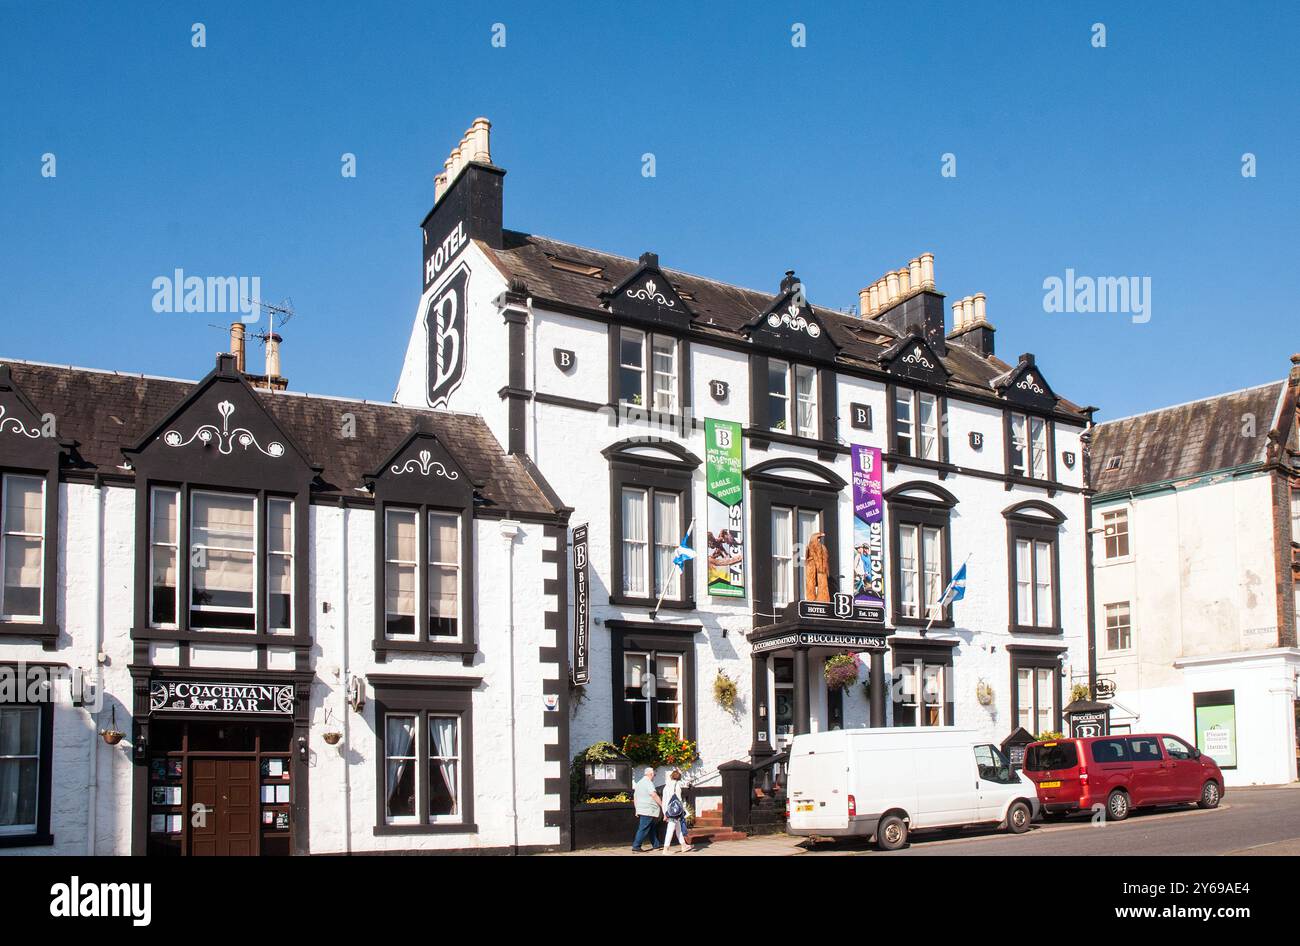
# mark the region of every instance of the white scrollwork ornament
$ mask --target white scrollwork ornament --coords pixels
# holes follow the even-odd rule
[[[631,298],[653,302],[664,307],[675,307],[675,301],[669,299],[659,290],[655,281],[651,279],[646,281],[643,287],[635,291],[631,288],[626,290],[626,295]]]
[[[1026,373],[1016,385],[1020,389],[1029,391],[1035,394],[1043,395],[1047,392],[1036,382],[1032,373]]]
[[[791,305],[785,313],[778,314],[774,312],[768,315],[767,320],[770,327],[776,329],[784,325],[795,331],[805,332],[808,336],[815,339],[821,336],[821,328],[817,323],[803,317],[796,306]]]
[[[905,363],[917,365],[928,370],[934,370],[934,364],[925,356],[921,346],[917,345],[912,351],[901,360]]]
[[[19,418],[11,416],[6,417],[7,410],[4,405],[0,405],[0,432],[7,431],[34,439],[40,438],[42,432],[36,427],[28,428]]]
[[[425,449],[419,451],[417,458],[410,458],[403,464],[395,464],[391,467],[391,471],[395,476],[418,471],[421,475],[427,476],[433,474],[453,481],[459,478],[459,473],[455,471],[449,471],[442,462],[433,460],[431,451]]]
[[[168,430],[163,437],[164,442],[168,447],[178,448],[186,446],[197,440],[206,447],[216,443],[220,454],[231,455],[236,445],[246,450],[252,446],[265,455],[274,459],[284,455],[286,449],[283,443],[272,441],[265,448],[260,444],[254,434],[246,428],[241,427],[230,429],[230,419],[236,409],[233,403],[227,400],[219,403],[217,409],[222,418],[220,430],[214,424],[203,424],[187,439],[177,430]]]

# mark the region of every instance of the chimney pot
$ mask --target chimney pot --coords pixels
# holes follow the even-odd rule
[[[491,123],[485,116],[474,119],[470,130],[473,141],[473,160],[487,164],[491,164],[490,147],[490,131]]]
[[[920,256],[921,280],[921,284],[922,288],[931,289],[935,289],[934,256],[932,253],[925,253]]]
[[[233,321],[230,326],[230,352],[234,357],[236,370],[242,374],[245,370],[245,326],[242,321]]]
[[[887,288],[888,300],[891,304],[898,299],[900,295],[898,276],[897,272],[890,272],[885,277]]]
[[[922,288],[923,283],[920,258],[919,257],[909,261],[908,267],[909,271],[909,284],[913,290]]]
[[[964,300],[960,300],[953,301],[953,319],[954,331],[961,331],[965,326],[966,317]]]
[[[974,295],[973,300],[973,311],[972,318],[974,323],[986,322],[986,298],[985,294],[981,292]]]
[[[266,337],[266,373],[268,382],[279,379],[281,375],[280,344],[282,340],[281,336],[273,332]]]
[[[899,284],[900,295],[906,295],[911,291],[910,272],[908,268],[902,268],[898,270]]]
[[[871,290],[869,287],[859,290],[859,316],[862,318],[869,318],[873,313],[873,309],[871,301]]]
[[[866,291],[869,303],[869,314],[874,316],[880,307],[880,302],[878,288],[878,284],[871,284]]]

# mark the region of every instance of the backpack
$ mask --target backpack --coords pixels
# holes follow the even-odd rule
[[[669,801],[666,810],[667,817],[674,820],[683,819],[686,815],[686,808],[679,795],[674,795]]]

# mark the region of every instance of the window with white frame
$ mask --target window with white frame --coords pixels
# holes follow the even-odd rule
[[[682,532],[681,496],[677,492],[645,487],[623,486],[622,491],[622,566],[623,593],[630,597],[645,598],[662,596],[669,600],[681,600],[682,586],[678,568],[673,562]]]
[[[385,509],[385,591],[385,635],[392,640],[414,641],[420,639],[421,629],[417,616],[423,607],[427,620],[425,633],[430,640],[459,637],[462,608],[462,551],[461,516],[456,512],[428,511],[425,526],[427,539],[422,547],[419,533],[421,514],[417,509],[390,506]]]
[[[780,608],[803,598],[805,587],[804,550],[814,534],[821,530],[821,511],[775,505],[771,506],[772,592],[774,606]]]
[[[45,481],[42,477],[6,474],[0,480],[0,573],[4,577],[0,589],[0,620],[23,622],[39,622],[42,618],[42,601],[45,541]]]
[[[945,580],[944,527],[899,521],[897,530],[899,557],[899,609],[902,617],[918,619],[944,618],[947,610],[941,603]]]
[[[942,460],[940,404],[938,396],[933,393],[896,388],[894,392],[894,451],[900,455],[935,461]]]
[[[257,556],[256,539],[257,502],[254,496],[195,491],[191,494],[189,535],[190,541],[190,627],[198,629],[254,630],[256,625],[255,597]]]
[[[793,364],[779,359],[769,358],[768,363],[767,396],[769,429],[808,438],[818,438],[819,432],[817,369],[809,366]]]
[[[1129,535],[1129,520],[1127,508],[1104,512],[1102,516],[1105,548],[1105,558],[1108,560],[1124,558],[1130,554]]]
[[[1012,412],[1009,419],[1010,435],[1010,462],[1011,472],[1024,477],[1036,479],[1048,479],[1050,474],[1049,462],[1048,424],[1042,417]]]
[[[1055,619],[1053,600],[1053,571],[1052,566],[1053,542],[1018,537],[1015,541],[1015,563],[1016,608],[1015,623],[1026,626],[1039,627],[1053,627]]]
[[[1300,544],[1300,485],[1293,485],[1290,491],[1291,535],[1293,544]]]
[[[459,714],[430,711],[386,712],[384,720],[385,823],[393,825],[435,824],[462,821],[462,749],[461,718]]]
[[[293,550],[294,546],[293,501],[279,498],[270,498],[267,502],[267,626],[272,631],[291,631],[293,627],[293,583],[294,567]]]
[[[683,716],[683,654],[657,651],[629,651],[623,652],[623,669],[625,718],[628,731],[618,735],[653,734],[665,729],[673,730],[681,737]]]
[[[946,710],[951,701],[949,690],[949,680],[951,669],[948,664],[918,658],[897,661],[894,668],[897,685],[894,689],[893,726],[934,726],[951,725]]]
[[[150,545],[150,613],[152,626],[172,628],[178,626],[177,605],[177,594],[179,547],[179,493],[178,489],[154,487],[151,491]]]
[[[1053,731],[1057,714],[1058,693],[1056,682],[1056,670],[1045,667],[1020,667],[1016,669],[1017,683],[1017,720],[1019,725],[1035,735]]]
[[[679,409],[680,372],[677,341],[674,337],[654,334],[630,328],[620,328],[618,338],[618,397],[621,404],[638,407],[647,407],[657,412],[676,413]]]
[[[1109,603],[1104,605],[1107,636],[1107,650],[1112,651],[1124,651],[1132,648],[1132,637],[1130,605],[1128,601]]]
[[[0,836],[32,834],[36,832],[40,810],[40,753],[41,707],[25,705],[0,705]]]

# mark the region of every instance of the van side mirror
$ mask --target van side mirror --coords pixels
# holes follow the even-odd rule
[[[1198,748],[1193,747],[1190,751],[1192,759],[1200,759],[1202,754]]]

